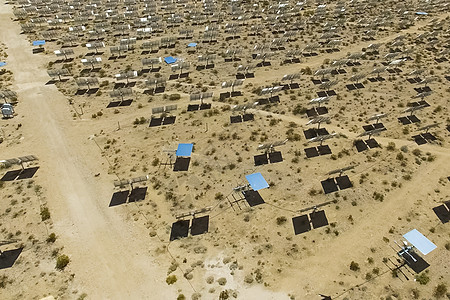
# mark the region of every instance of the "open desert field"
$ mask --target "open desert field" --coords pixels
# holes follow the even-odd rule
[[[0,299],[263,299],[347,299],[450,299],[450,2],[446,0],[414,1],[327,1],[115,0],[13,0],[0,2],[0,134]]]

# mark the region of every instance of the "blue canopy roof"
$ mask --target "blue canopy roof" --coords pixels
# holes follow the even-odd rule
[[[197,45],[197,43],[191,42],[193,43],[189,43],[188,46],[189,47],[196,47]]]
[[[176,156],[190,157],[193,149],[193,144],[191,143],[189,144],[185,143],[180,143],[176,151]]]
[[[0,67],[2,67],[6,65],[6,62],[0,62]]]
[[[409,232],[403,235],[403,237],[422,253],[425,255],[437,248],[437,246],[429,240],[421,233],[416,229],[414,229]]]
[[[167,57],[165,57],[164,60],[167,64],[171,64],[176,62],[177,60],[177,59],[171,56]]]
[[[264,178],[261,173],[252,173],[254,174],[247,175],[245,176],[250,185],[253,190],[257,191],[261,189],[268,188],[269,186],[265,179]]]
[[[46,41],[45,43],[45,40],[36,40],[38,41],[33,41],[32,44],[34,46],[40,46],[45,45]]]

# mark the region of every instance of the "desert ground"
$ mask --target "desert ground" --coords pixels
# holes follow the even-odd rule
[[[12,1],[0,3],[0,63],[0,91],[14,91],[16,98],[0,100],[14,103],[14,117],[0,119],[0,161],[32,155],[38,159],[25,163],[25,167],[40,167],[32,178],[0,181],[0,250],[8,254],[20,253],[12,265],[0,257],[0,298],[5,299],[227,299],[322,299],[324,294],[332,299],[450,299],[449,227],[432,210],[450,200],[450,65],[449,60],[450,14],[448,1],[313,1],[297,2],[147,1]],[[416,228],[438,247],[423,257],[431,266],[417,274],[396,256],[404,234]],[[170,240],[174,222],[208,215],[209,227],[206,233]],[[237,187],[249,190],[245,175],[261,172],[270,187],[258,191],[264,203],[252,206]],[[328,225],[295,235],[293,218],[324,210]],[[328,173],[352,166],[341,174],[349,178],[353,187],[327,193],[320,182],[340,175]],[[188,171],[174,171],[175,151],[180,143],[194,144]],[[283,161],[259,165],[253,157],[266,153],[257,146],[284,141],[268,150],[281,152]],[[309,102],[332,89],[337,94],[322,100],[328,112],[317,117],[308,115],[316,105]],[[114,197],[133,187],[147,190],[139,199],[117,203]],[[363,126],[379,122],[369,117],[385,113],[380,120],[386,129],[365,137]],[[322,143],[311,141],[304,131],[319,126],[328,130]],[[305,149],[328,144],[331,153],[308,158]],[[380,146],[359,151],[355,144],[372,136]],[[202,92],[210,109],[192,111],[187,105],[198,104]],[[176,116],[174,124],[149,126],[156,118]],[[3,163],[0,176],[21,168],[19,164]],[[421,121],[403,126],[397,118],[415,115]],[[231,124],[230,116],[253,115],[253,120]],[[131,185],[114,183],[144,176],[145,180]],[[101,62],[92,66],[81,59],[101,58]],[[425,141],[416,135],[430,133],[436,139]],[[154,67],[143,66],[142,59],[154,59]],[[292,82],[299,85],[292,89],[277,89]],[[173,64],[163,62],[169,55],[179,60]],[[176,109],[164,112],[157,108],[175,105]],[[44,46],[32,46],[35,40],[46,40]],[[54,51],[68,51],[66,56],[56,56]],[[243,70],[253,74],[241,81]],[[85,44],[105,43],[95,49]],[[306,124],[319,118],[323,117],[320,124]],[[122,45],[120,54],[110,48]],[[152,51],[142,45],[153,42]],[[362,88],[346,87],[361,82]],[[293,75],[291,80],[282,80],[284,75]],[[236,95],[220,96],[233,90]],[[90,79],[90,86],[79,84]]]

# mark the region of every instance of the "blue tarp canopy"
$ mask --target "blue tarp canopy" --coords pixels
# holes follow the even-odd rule
[[[437,246],[429,240],[421,233],[416,229],[414,229],[404,235],[403,236],[403,237],[423,254],[426,255],[432,251],[437,248]]]
[[[261,189],[268,188],[269,186],[265,179],[264,178],[261,173],[252,173],[254,174],[247,175],[245,176],[250,185],[253,190],[257,191]]]
[[[197,45],[198,44],[193,42],[191,43],[190,43],[186,46],[191,47],[196,47]]]
[[[177,60],[177,59],[171,56],[167,57],[165,57],[164,60],[167,64],[171,64],[176,62]]]
[[[6,65],[6,62],[0,62],[0,67],[2,67]]]
[[[36,40],[38,41],[33,41],[32,44],[34,46],[40,46],[45,45],[46,41],[45,43],[45,40]]]
[[[193,145],[191,142],[190,144],[184,143],[180,143],[176,151],[176,156],[179,157],[179,156],[186,157],[190,157],[193,149]]]

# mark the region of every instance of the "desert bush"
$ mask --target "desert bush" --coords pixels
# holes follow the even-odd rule
[[[219,285],[224,286],[227,282],[226,278],[222,277],[217,280],[217,281]]]
[[[277,217],[276,221],[277,225],[281,225],[285,223],[287,221],[286,217],[282,216],[281,217]]]
[[[360,269],[359,264],[353,261],[352,261],[350,265],[350,270],[355,271],[359,271]]]
[[[176,275],[171,275],[166,278],[166,283],[169,285],[174,284],[177,280],[177,279]]]
[[[396,148],[396,146],[394,142],[389,142],[387,147],[386,149],[390,151],[394,151]]]
[[[69,257],[66,255],[61,255],[57,257],[56,268],[59,270],[64,270],[66,266],[67,266],[70,261]]]
[[[445,283],[441,283],[436,286],[433,292],[433,296],[437,298],[441,298],[446,295],[447,291],[447,287]]]
[[[51,233],[46,240],[48,244],[49,243],[54,243],[56,240],[56,235],[55,233]]]
[[[169,95],[169,100],[173,101],[178,100],[182,97],[181,96],[180,94],[173,94]]]
[[[422,285],[427,285],[425,284],[429,283],[430,279],[428,275],[427,276],[426,272],[423,272],[415,276],[416,281],[420,283]]]
[[[48,219],[50,219],[50,213],[48,207],[42,207],[40,213],[42,222],[43,221],[44,221]]]

